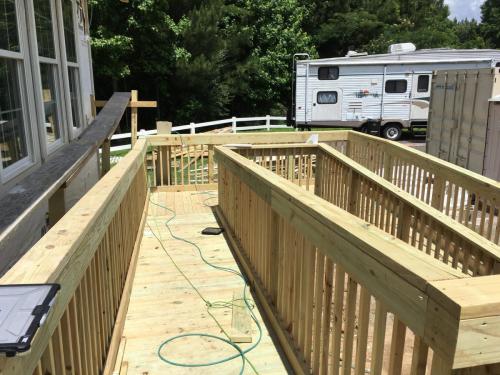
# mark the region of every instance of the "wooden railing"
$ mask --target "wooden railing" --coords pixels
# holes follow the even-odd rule
[[[151,136],[147,138],[152,148],[153,154],[151,160],[153,171],[153,186],[168,190],[175,190],[214,187],[217,180],[218,171],[217,164],[214,158],[214,146],[227,144],[243,146],[274,144],[306,143],[313,133],[309,132],[286,132],[284,133],[259,133],[237,134],[211,134],[189,135],[163,135]],[[319,142],[336,143],[339,148],[344,143],[348,133],[344,131],[318,132]],[[268,159],[272,155],[268,154],[263,157]],[[274,149],[280,148],[273,145]]]
[[[368,170],[331,147],[320,144],[317,149],[316,164],[315,194],[418,249],[469,275],[486,275],[500,272],[500,248],[475,232],[452,219],[401,189],[396,187],[376,174]]]
[[[4,274],[39,238],[41,222],[30,238],[25,238],[26,228],[33,228],[38,217],[42,220],[41,212],[47,210],[44,206],[48,203],[48,227],[53,226],[69,208],[67,204],[67,189],[81,173],[84,166],[91,164],[99,149],[102,148],[101,170],[104,175],[109,169],[110,165],[109,152],[109,139],[115,131],[122,117],[130,98],[130,94],[117,92],[111,98],[99,114],[77,139],[61,147],[51,155],[42,165],[35,168],[13,186],[11,190],[3,194],[0,200],[2,211],[0,218],[0,275]]]
[[[37,332],[29,352],[10,358],[0,357],[0,373],[5,374],[101,374],[109,361],[113,359],[119,342],[128,297],[142,228],[144,222],[147,192],[145,164],[146,144],[142,139],[127,156],[105,176],[32,248],[0,280],[1,284],[57,283],[61,286],[47,319]]]
[[[500,244],[500,224],[498,218],[498,213],[500,209],[500,183],[419,151],[404,146],[400,144],[356,132],[349,132],[347,156],[381,176],[397,186],[495,243]]]
[[[500,305],[499,276],[479,276],[473,278],[391,236],[376,227],[265,169],[225,147],[215,147],[219,168],[219,216],[228,232],[228,236],[281,343],[296,373],[363,374],[368,371],[374,374],[386,373],[393,374],[452,374],[486,373],[499,370],[500,346],[497,332],[500,325]]]
[[[470,275],[486,275],[500,272],[500,248],[475,232],[452,219],[377,175],[344,155],[341,151],[345,151],[345,144],[341,144],[340,151],[322,143],[318,145],[290,144],[284,145],[262,145],[232,149],[237,153],[280,176],[308,190],[371,224],[400,239],[421,251]]]

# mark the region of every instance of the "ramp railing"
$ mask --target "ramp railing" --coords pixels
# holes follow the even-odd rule
[[[400,144],[357,132],[349,132],[347,156],[409,193],[495,243],[500,244],[500,226],[498,213],[500,209],[500,183],[427,154]]]
[[[144,223],[147,192],[145,157],[147,148],[145,140],[139,140],[132,151],[109,172],[0,279],[0,284],[18,284],[57,283],[61,286],[47,319],[35,335],[29,352],[10,358],[0,357],[0,374],[92,374],[110,373],[109,368],[105,372],[106,363],[111,363],[117,349],[127,304],[135,262],[141,237],[141,231]]]
[[[500,248],[475,232],[428,205],[347,157],[341,152],[325,144],[317,145],[292,144],[282,145],[261,145],[232,149],[237,153],[280,176],[310,191],[352,214],[409,244],[413,247],[469,275],[486,275],[500,272]]]
[[[258,133],[236,134],[210,134],[188,135],[159,135],[147,137],[152,149],[151,161],[153,173],[153,186],[159,189],[168,190],[181,190],[192,189],[215,188],[218,177],[218,170],[217,163],[214,157],[214,147],[218,145],[228,145],[245,147],[274,144],[273,149],[277,149],[279,144],[305,143],[310,139],[313,133],[309,132],[287,132],[283,133]],[[326,131],[317,133],[319,141],[337,143],[340,148],[347,138],[347,131]],[[267,151],[261,151],[263,159],[269,160],[271,149]]]
[[[372,373],[451,374],[484,373],[488,370],[498,371],[499,351],[497,329],[500,323],[500,293],[498,289],[499,275],[471,277],[391,236],[378,228],[269,171],[225,147],[215,147],[219,166],[219,213],[234,249],[253,285],[256,293],[296,373]]]
[[[395,237],[400,239],[421,251],[469,275],[486,275],[500,272],[500,247],[492,243],[469,228],[463,226],[441,212],[433,208],[347,157],[329,146],[320,144],[317,149],[316,164],[315,194],[323,198]]]

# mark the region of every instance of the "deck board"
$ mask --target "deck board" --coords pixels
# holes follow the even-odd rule
[[[157,355],[158,348],[163,341],[175,335],[185,333],[207,333],[223,337],[221,330],[207,312],[206,305],[175,267],[160,245],[153,233],[160,237],[166,249],[181,269],[208,301],[231,301],[234,291],[243,288],[243,283],[239,277],[212,268],[203,263],[194,247],[171,237],[164,223],[171,215],[165,209],[150,204],[147,224],[145,228],[123,334],[126,338],[124,354],[122,360],[128,374],[179,374],[192,373],[215,374],[238,374],[242,360],[238,358],[226,363],[209,367],[189,368],[177,367],[160,361]],[[152,200],[175,210],[177,216],[170,225],[175,235],[188,239],[199,245],[205,257],[216,264],[237,269],[237,265],[223,235],[217,236],[201,236],[201,230],[208,226],[218,226],[211,208],[206,206],[217,203],[216,193],[185,192],[169,193],[152,193]],[[227,344],[212,339],[190,338],[181,338],[162,351],[174,360],[187,363],[211,361],[237,352]],[[255,312],[262,326],[263,336],[261,343],[247,356],[260,374],[287,374],[287,368],[256,307]],[[230,329],[232,312],[230,308],[211,310],[226,331]],[[256,326],[252,323],[252,336],[254,343],[258,337]],[[255,373],[247,363],[244,374]],[[253,344],[239,344],[244,349]]]

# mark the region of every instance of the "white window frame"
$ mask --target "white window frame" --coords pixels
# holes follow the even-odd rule
[[[64,82],[65,102],[67,103],[66,110],[68,129],[71,138],[74,139],[84,130],[86,123],[85,125],[83,110],[83,95],[81,81],[80,56],[79,41],[78,32],[79,34],[78,22],[76,14],[77,10],[75,0],[61,0],[57,2],[58,19],[60,34],[59,36],[62,67]],[[65,1],[70,1],[72,9],[73,29],[74,40],[75,44],[76,62],[72,62],[68,61],[67,54],[65,33],[63,13],[62,2]],[[77,68],[78,83],[77,92],[79,96],[80,107],[78,113],[81,126],[79,128],[75,126],[75,122],[73,118],[71,96],[69,81],[70,80],[68,68]]]
[[[54,152],[72,139],[76,138],[86,127],[81,65],[80,36],[77,15],[77,5],[75,0],[71,0],[72,13],[76,54],[76,62],[67,62],[64,24],[61,0],[50,0],[52,23],[52,35],[54,39],[55,58],[50,58],[39,56],[34,7],[34,2],[40,0],[14,0],[16,8],[16,18],[20,52],[14,52],[6,50],[0,50],[0,57],[18,61],[18,72],[24,130],[26,138],[27,156],[5,168],[0,162],[0,181],[2,185],[17,177],[30,168],[41,162]],[[55,100],[57,104],[58,127],[60,138],[49,144],[44,123],[45,117],[40,66],[41,62],[55,67]],[[80,129],[74,126],[69,85],[69,75],[68,68],[76,68],[78,79],[76,91],[79,96],[79,103]]]
[[[20,26],[26,24],[26,15],[23,0],[15,0],[16,14],[16,23],[18,35],[20,51],[16,52],[0,49],[0,57],[17,61],[17,65],[23,120],[24,129],[26,138],[27,156],[19,160],[6,168],[0,162],[0,181],[4,184],[34,165],[40,158],[39,148],[37,146],[39,142],[36,121],[32,121],[37,118],[34,101],[29,88],[29,83],[33,81],[30,68],[30,53],[27,32]]]
[[[42,156],[45,158],[63,146],[68,140],[67,128],[65,125],[67,121],[64,96],[64,80],[62,74],[62,67],[61,58],[59,25],[56,4],[55,0],[50,0],[52,21],[52,29],[54,40],[55,58],[50,58],[39,56],[38,51],[38,44],[36,32],[36,23],[33,2],[38,0],[25,0],[27,3],[28,31],[29,37],[32,42],[31,57],[34,80],[33,79],[34,95],[36,97],[38,120],[38,125],[40,136],[40,145]],[[60,137],[50,144],[47,138],[44,121],[45,117],[41,79],[40,63],[50,64],[56,66],[56,97]]]

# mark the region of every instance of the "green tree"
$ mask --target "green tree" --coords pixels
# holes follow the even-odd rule
[[[481,29],[481,25],[477,21],[473,20],[467,20],[467,19],[459,22],[455,20],[454,28],[454,32],[458,40],[458,44],[457,47],[462,48],[472,49],[477,48],[486,48],[487,44],[482,34]]]
[[[481,8],[482,15],[482,19],[481,30],[483,35],[490,47],[495,48],[500,48],[500,0],[486,0],[483,4]]]
[[[226,11],[224,3],[220,0],[210,0],[195,8],[186,15],[187,25],[180,34],[175,67],[168,79],[171,85],[166,85],[162,95],[168,95],[168,91],[176,92],[171,102],[176,107],[175,120],[184,123],[203,121],[229,115],[228,106],[232,98],[231,88],[227,83],[228,78],[225,74],[230,66],[227,62],[227,47],[226,36],[219,24],[220,17],[224,15]]]
[[[92,14],[91,30],[96,90],[99,97],[108,97],[113,91],[139,88],[141,98],[158,100],[159,112],[145,111],[141,118],[141,126],[154,123],[155,117],[172,120],[177,124],[195,121],[205,121],[232,115],[284,114],[291,98],[292,58],[295,53],[308,52],[312,58],[342,56],[350,50],[383,53],[392,43],[413,42],[419,48],[451,47],[460,48],[480,48],[485,46],[484,35],[491,46],[499,46],[500,0],[486,0],[482,9],[484,22],[449,20],[449,9],[442,0],[165,0],[130,0],[128,4],[105,0],[89,0]]]
[[[318,46],[318,50],[321,56],[332,56],[345,55],[349,50],[353,50],[361,48],[368,44],[374,36],[380,35],[383,31],[385,25],[376,15],[364,10],[342,13],[337,13],[331,18],[321,25],[314,39]]]
[[[230,73],[230,86],[234,89],[234,97],[232,109],[235,114],[259,114],[269,113],[284,114],[291,96],[291,84],[292,58],[295,53],[306,52],[315,58],[316,54],[312,40],[302,27],[307,10],[296,0],[271,0],[267,1],[238,0],[230,2],[234,13],[226,19],[225,27],[227,36],[236,35],[236,43],[233,47],[237,52],[238,62]]]

